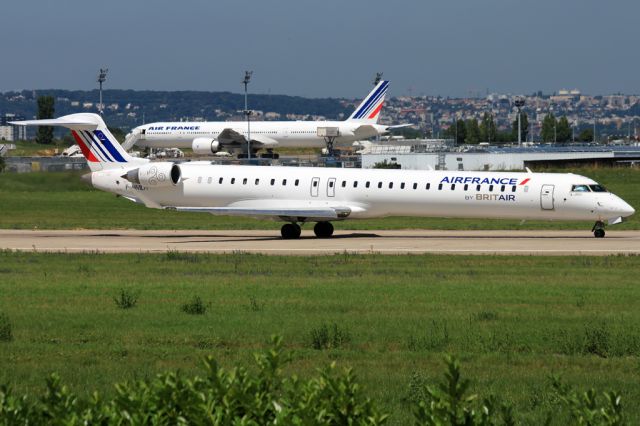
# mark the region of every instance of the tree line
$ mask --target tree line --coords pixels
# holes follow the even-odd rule
[[[493,115],[489,113],[485,113],[480,121],[474,118],[465,120],[461,119],[457,120],[443,132],[444,138],[455,139],[456,145],[469,144],[477,144],[481,142],[487,142],[491,144],[518,142],[518,122],[517,118],[512,122],[511,131],[498,131]],[[575,136],[566,115],[557,119],[552,113],[548,113],[543,119],[541,131],[541,138],[542,142],[565,143],[575,141],[589,142],[593,140],[593,130],[588,127]],[[527,141],[530,130],[530,125],[527,113],[522,113],[520,129],[521,141]]]

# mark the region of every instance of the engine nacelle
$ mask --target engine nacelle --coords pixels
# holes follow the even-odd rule
[[[182,173],[179,165],[169,162],[155,162],[140,167],[127,172],[126,177],[127,180],[135,184],[139,184],[148,187],[164,187],[178,184],[180,182]]]
[[[214,139],[208,138],[195,138],[192,143],[192,149],[194,154],[203,155],[208,155],[216,153],[219,149],[220,145],[218,141]]]

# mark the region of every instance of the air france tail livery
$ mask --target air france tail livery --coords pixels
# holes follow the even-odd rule
[[[346,121],[251,121],[250,126],[250,133],[252,152],[262,148],[270,150],[276,147],[325,147],[327,142],[340,144],[368,138],[386,133],[393,128],[406,126],[407,125],[391,126],[378,125],[377,122],[390,81],[380,81]],[[195,154],[210,155],[221,150],[246,150],[248,134],[247,121],[234,122],[161,122],[148,124],[134,128],[122,145],[128,150],[135,144],[139,147],[164,148],[170,147],[191,148]],[[325,137],[335,135],[335,140],[328,141]],[[331,128],[332,135],[325,134]]]
[[[184,163],[154,162],[129,156],[110,133],[100,116],[93,114],[73,114],[56,119],[16,122],[12,124],[62,126],[70,129],[88,162],[91,173],[84,176],[97,188],[152,208],[223,215],[233,215],[275,219],[285,222],[280,232],[285,239],[299,238],[301,230],[299,223],[316,222],[314,232],[319,237],[330,237],[333,232],[332,221],[389,216],[406,216],[590,221],[594,223],[592,231],[596,237],[604,237],[604,223],[617,224],[636,212],[629,204],[589,178],[572,174],[545,173],[422,171],[288,167],[236,166],[214,165],[206,161]]]

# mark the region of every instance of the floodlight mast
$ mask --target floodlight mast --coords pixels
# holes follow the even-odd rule
[[[246,117],[247,123],[247,157],[249,161],[251,158],[251,145],[250,122],[250,118],[251,112],[248,108],[247,93],[248,95],[248,85],[251,79],[253,71],[245,71],[245,76],[243,81],[245,94],[245,104],[244,113]]]
[[[106,80],[106,76],[108,72],[108,68],[100,68],[97,81],[99,84],[99,108],[98,108],[100,115],[103,115],[104,108],[103,105],[103,101],[102,90],[103,84]]]
[[[375,86],[382,80],[383,72],[377,72],[373,84]]]
[[[521,122],[521,110],[524,105],[525,105],[525,99],[521,97],[517,97],[514,103],[517,109],[518,113],[518,146],[521,147],[522,143]]]

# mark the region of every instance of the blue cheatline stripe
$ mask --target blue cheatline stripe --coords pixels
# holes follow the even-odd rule
[[[385,91],[389,83],[388,81],[384,81],[376,91],[368,98],[364,104],[353,116],[353,118],[360,118],[363,116],[363,112],[370,107],[371,103],[378,99],[381,93],[381,92]]]
[[[94,133],[107,149],[111,155],[116,161],[121,162],[127,162],[117,150],[113,144],[106,136],[103,132],[99,130],[95,130]]]
[[[384,90],[379,93],[373,98],[371,100],[368,107],[367,107],[362,111],[360,113],[358,118],[367,117],[371,111],[373,111],[378,104],[380,103],[380,99],[382,99],[387,92],[387,87],[385,87]]]
[[[100,151],[104,157],[108,162],[113,162],[113,160],[100,145],[100,144],[93,139],[93,136],[91,132],[87,131],[83,131],[87,138],[91,141],[92,145],[96,147],[96,149]]]
[[[361,108],[359,108],[357,112],[353,115],[353,118],[359,118],[361,117],[364,110],[369,107],[372,101],[379,95],[381,91],[386,90],[386,86],[388,85],[388,81],[383,81],[385,82],[380,83],[380,85],[372,94],[372,95],[367,98]]]
[[[80,137],[99,161],[100,162],[106,162],[106,161],[102,154],[96,149],[95,144],[91,139],[92,138],[88,138],[84,131],[79,131],[77,132]]]

